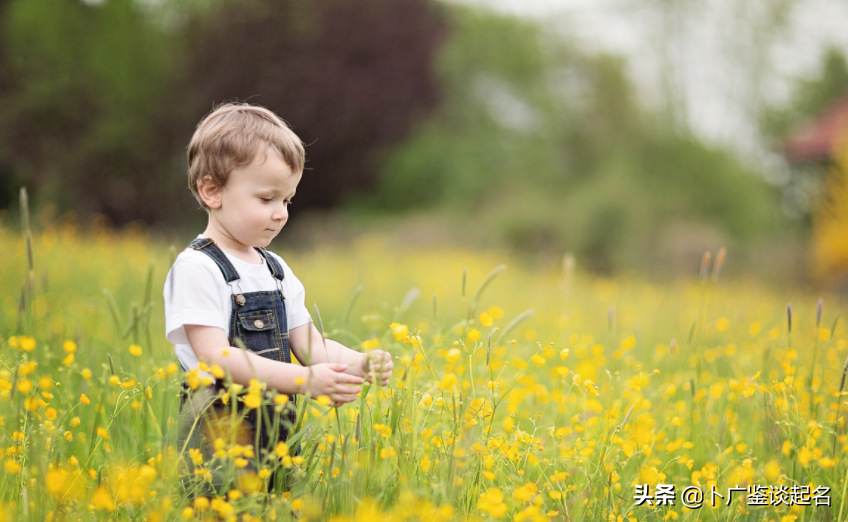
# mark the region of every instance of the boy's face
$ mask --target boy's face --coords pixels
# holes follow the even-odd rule
[[[288,204],[294,195],[302,173],[295,174],[279,154],[271,147],[260,148],[252,163],[246,166],[232,171],[225,186],[211,191],[211,199],[207,203],[210,207],[210,220],[214,220],[217,228],[235,242],[248,247],[266,247],[280,231],[288,219]]]

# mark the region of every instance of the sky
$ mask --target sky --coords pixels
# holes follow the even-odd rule
[[[627,56],[630,74],[639,88],[643,102],[652,108],[671,103],[688,128],[707,141],[734,149],[744,157],[765,163],[773,153],[757,132],[755,114],[762,104],[774,104],[787,100],[795,79],[816,74],[822,53],[831,45],[848,51],[848,3],[840,0],[449,0],[453,2],[482,6],[500,12],[537,20],[552,30],[577,40],[587,49]],[[770,21],[771,8],[789,5],[783,23]],[[664,18],[658,6],[674,6]]]

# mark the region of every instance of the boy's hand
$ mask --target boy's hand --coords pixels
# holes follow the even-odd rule
[[[308,377],[302,388],[302,394],[310,394],[313,398],[323,395],[328,396],[336,406],[357,400],[356,394],[362,390],[358,385],[363,382],[362,377],[343,372],[348,366],[342,363],[321,363],[308,366]]]
[[[381,350],[374,350],[363,355],[359,368],[367,382],[372,382],[372,375],[376,377],[381,386],[387,386],[392,375],[393,362],[391,356],[388,352]]]

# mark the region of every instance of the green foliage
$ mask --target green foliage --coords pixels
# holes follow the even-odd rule
[[[167,96],[166,81],[176,66],[179,53],[176,40],[165,35],[138,11],[139,5],[131,0],[112,0],[96,6],[77,2],[52,2],[41,0],[17,0],[6,6],[2,23],[3,54],[12,88],[0,96],[0,128],[6,145],[0,153],[13,163],[18,176],[36,190],[42,200],[52,201],[62,208],[76,208],[83,211],[106,212],[126,206],[133,201],[151,203],[158,186],[156,182],[162,171],[151,167],[157,159],[152,153],[163,143],[154,123]]]
[[[492,231],[493,241],[505,241],[517,249],[561,251],[566,248],[590,260],[596,269],[605,270],[647,262],[650,249],[667,228],[680,223],[694,223],[729,242],[753,239],[769,231],[776,215],[773,191],[761,179],[726,152],[708,146],[690,136],[681,136],[662,126],[661,120],[641,108],[626,74],[624,60],[613,56],[588,54],[561,39],[554,38],[532,23],[466,9],[453,11],[453,31],[441,57],[440,68],[446,99],[440,112],[419,128],[418,133],[392,154],[384,169],[381,188],[368,207],[393,210],[444,207],[460,211],[481,230]]]
[[[819,71],[815,78],[801,79],[796,83],[790,102],[785,106],[767,108],[762,117],[761,126],[765,135],[774,138],[784,138],[800,125],[819,114],[825,107],[848,92],[848,63],[844,54],[839,49],[831,48],[826,51],[822,57]]]

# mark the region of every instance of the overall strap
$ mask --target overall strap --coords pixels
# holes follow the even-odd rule
[[[284,278],[284,272],[282,267],[278,261],[263,248],[257,248],[257,250],[262,256],[265,260],[272,274],[278,281],[282,281]]]
[[[210,238],[197,238],[189,245],[194,249],[207,255],[217,264],[223,275],[227,284],[229,284],[240,279],[239,274],[224,254]]]

